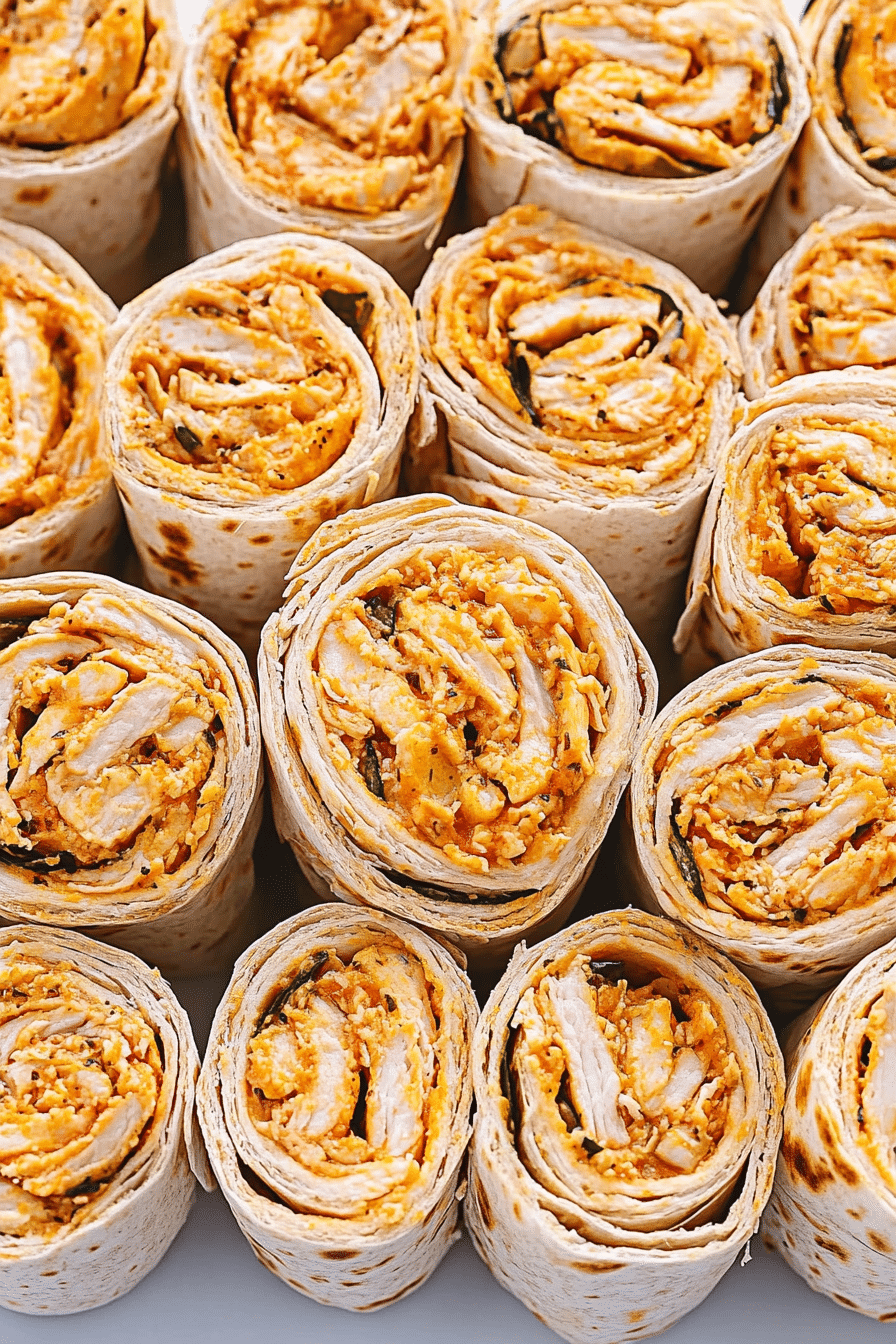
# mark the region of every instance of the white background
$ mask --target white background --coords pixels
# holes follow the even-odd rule
[[[454,1248],[430,1280],[408,1299],[372,1315],[356,1315],[317,1305],[286,1286],[256,1261],[220,1194],[200,1194],[189,1220],[162,1263],[125,1298],[93,1311],[63,1318],[26,1317],[0,1309],[0,1344],[182,1344],[196,1340],[227,1344],[447,1344],[556,1344],[557,1338],[496,1284],[465,1236]],[[839,1307],[811,1290],[755,1238],[749,1265],[735,1265],[703,1304],[660,1337],[663,1344],[881,1344],[896,1344],[896,1324],[880,1324]],[[223,977],[175,982],[175,989],[190,1012],[202,1052],[213,1010],[227,983]],[[183,25],[187,31],[204,8],[203,0],[176,0]],[[799,0],[784,0],[796,18]]]

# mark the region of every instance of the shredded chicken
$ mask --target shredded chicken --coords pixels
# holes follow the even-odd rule
[[[447,150],[463,131],[460,111],[451,98],[457,58],[454,18],[446,0],[425,0],[413,5],[396,0],[342,0],[338,3],[241,0],[218,15],[218,29],[208,46],[208,61],[216,84],[215,99],[221,132],[248,178],[255,184],[296,204],[373,215],[412,205],[444,175]]]
[[[742,1089],[740,1066],[704,993],[663,977],[636,988],[625,978],[606,978],[606,965],[578,955],[560,969],[553,967],[522,996],[511,1024],[515,1030],[508,1060],[513,1087],[509,1101],[522,1158],[529,1163],[536,1152],[566,1186],[581,1193],[583,1203],[589,1204],[603,1191],[624,1189],[626,1181],[647,1179],[658,1182],[652,1193],[662,1193],[662,1180],[691,1173],[714,1151],[726,1129],[732,1100]]]
[[[767,584],[773,601],[800,616],[849,615],[896,605],[896,437],[887,419],[852,422],[810,414],[777,428],[767,443],[759,445],[731,485],[744,508],[746,553],[749,567]]]
[[[249,1112],[259,1133],[271,1140],[301,1167],[303,1186],[316,1211],[346,1217],[368,1212],[370,1204],[417,1180],[438,1118],[431,1110],[438,1074],[437,1027],[431,988],[419,963],[405,950],[387,940],[363,948],[345,963],[333,952],[319,954],[298,972],[299,985],[284,998],[276,995],[250,1044],[245,1072]]]
[[[593,748],[606,726],[606,689],[600,679],[600,653],[577,631],[569,600],[521,557],[509,560],[456,546],[448,556],[414,561],[372,590],[335,608],[325,627],[313,661],[318,702],[335,758],[355,769],[369,792],[398,814],[405,826],[442,850],[446,858],[475,873],[555,854],[567,841],[563,828],[568,805],[594,770]]]
[[[872,1005],[867,1018],[867,1028],[860,1051],[857,1114],[860,1141],[864,1144],[887,1184],[896,1189],[896,980],[890,971],[881,994]]]
[[[144,0],[29,0],[23,4],[6,3],[3,12],[3,61],[0,67],[0,141],[47,149],[90,142],[107,136],[142,112],[154,98],[161,83],[160,68],[167,58],[165,40],[147,16]]]
[[[98,989],[70,963],[43,965],[10,949],[0,967],[0,1233],[13,1236],[36,1235],[48,1237],[89,1210],[126,1159],[136,1150],[154,1117],[161,1092],[162,1063],[152,1027],[131,1004],[105,987]]]
[[[859,365],[885,369],[896,363],[896,228],[883,224],[825,233],[800,259],[786,296],[776,339],[775,366],[769,371],[769,386],[775,386],[799,374]]]
[[[45,617],[24,622],[0,654],[0,732],[8,769],[0,786],[0,861],[16,865],[19,876],[35,885],[63,886],[74,898],[86,879],[91,891],[151,888],[163,873],[175,871],[196,848],[208,830],[223,790],[226,753],[221,714],[227,705],[213,672],[201,659],[192,666],[163,641],[143,641],[139,627],[119,598],[86,596],[71,606],[60,601]]]
[[[493,68],[486,75],[502,117],[584,163],[635,176],[664,178],[689,177],[737,166],[750,154],[752,146],[781,122],[789,97],[780,51],[758,15],[712,0],[689,0],[653,7],[642,4],[575,4],[525,17],[498,37]]]
[[[848,0],[834,10],[824,44],[829,58],[819,72],[819,88],[830,92],[830,110],[869,167],[885,174],[892,174],[896,168],[896,4],[889,0]]]
[[[875,898],[896,879],[896,694],[881,688],[847,692],[812,672],[800,680],[781,679],[678,725],[656,764],[658,817],[671,818],[673,857],[690,892],[708,907],[749,920],[812,924]]]
[[[712,423],[712,393],[725,371],[724,357],[697,318],[656,287],[654,272],[629,260],[607,257],[599,246],[542,219],[537,211],[525,207],[511,210],[491,224],[438,291],[434,354],[459,382],[475,380],[477,397],[499,404],[544,432],[532,434],[534,447],[547,452],[585,487],[617,494],[641,493],[693,469],[704,457]]]
[[[294,490],[319,477],[343,456],[359,428],[376,424],[381,397],[377,374],[363,346],[325,303],[342,301],[360,319],[369,320],[367,295],[324,292],[273,263],[241,284],[224,281],[195,281],[152,321],[133,350],[125,387],[128,442],[182,466],[186,493],[203,489],[203,480],[246,496]]]

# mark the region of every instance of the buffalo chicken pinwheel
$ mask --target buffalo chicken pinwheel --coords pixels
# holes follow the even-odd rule
[[[457,1182],[469,1135],[472,1096],[468,1049],[478,1011],[472,989],[450,952],[408,924],[382,915],[330,904],[319,906],[275,928],[243,955],[215,1018],[198,1091],[198,1111],[212,1166],[236,1218],[261,1262],[294,1288],[326,1304],[369,1311],[390,1304],[425,1281],[458,1235]]]
[[[453,95],[459,57],[459,22],[452,0],[347,0],[337,5],[290,0],[218,0],[205,16],[191,44],[184,75],[182,145],[190,169],[186,177],[191,252],[197,256],[243,238],[299,227],[350,243],[387,268],[408,289],[419,280],[453,193],[461,163],[463,122]]]
[[[39,0],[6,8],[3,26],[3,65],[0,74],[0,211],[3,217],[40,228],[65,246],[103,286],[116,294],[139,287],[139,259],[152,234],[159,212],[157,184],[162,161],[176,118],[174,99],[180,64],[180,46],[173,6],[166,0],[101,0],[89,6],[72,0]]]
[[[896,1062],[896,946],[891,942],[860,962],[827,999],[815,1005],[793,1025],[784,1046],[788,1057],[788,1083],[784,1114],[784,1133],[773,1193],[763,1227],[764,1237],[809,1285],[841,1305],[887,1322],[896,1319],[896,1291],[891,1270],[896,1246],[896,1094],[893,1087]]]
[[[0,913],[5,919],[79,927],[126,946],[173,972],[199,973],[210,959],[227,957],[223,940],[238,927],[252,888],[251,847],[260,817],[260,768],[257,711],[248,668],[239,650],[207,621],[180,607],[108,578],[74,573],[0,584],[0,735],[8,766],[0,786]]]
[[[27,575],[66,565],[87,569],[99,568],[107,559],[119,529],[120,510],[104,445],[102,418],[102,387],[109,325],[115,320],[116,308],[83,271],[57,244],[35,230],[0,221],[0,577]]]
[[[717,293],[724,286],[810,109],[805,77],[790,24],[777,2],[760,0],[736,8],[716,0],[573,3],[553,0],[482,0],[475,14],[465,85],[470,141],[470,184],[474,213],[482,220],[514,204],[563,205],[565,214],[579,222],[598,226],[679,266],[705,289]]]
[[[785,382],[774,394],[751,403],[746,420],[725,449],[702,523],[689,583],[689,602],[676,634],[676,645],[692,675],[720,661],[789,641],[896,654],[896,399],[889,375],[855,371],[815,374]]]
[[[753,989],[720,954],[673,924],[639,912],[617,911],[582,921],[531,950],[519,949],[484,1009],[474,1040],[473,1065],[477,1107],[465,1217],[478,1250],[499,1281],[553,1330],[574,1344],[612,1344],[662,1331],[703,1299],[754,1233],[771,1185],[780,1126],[784,1071],[773,1032]]]
[[[890,208],[858,211],[840,207],[811,226],[795,246],[776,264],[752,306],[739,323],[739,337],[744,361],[746,394],[752,399],[801,374],[860,366],[891,370],[896,366],[896,228]]]
[[[192,1110],[198,1058],[187,1016],[164,981],[136,957],[70,932],[17,926],[0,931],[0,1303],[8,1309],[39,1315],[75,1312],[98,1306],[130,1290],[161,1259],[187,1217],[195,1191],[190,1162],[206,1184],[210,1183]]]
[[[410,474],[416,487],[444,489],[461,500],[532,519],[565,537],[597,568],[656,657],[667,647],[683,577],[718,453],[730,434],[741,364],[732,332],[714,304],[673,267],[532,207],[519,207],[474,232],[456,237],[435,259],[415,298],[421,335],[423,402],[412,424]]]
[[[451,938],[478,959],[498,961],[524,933],[558,925],[578,897],[626,781],[642,724],[653,712],[657,684],[649,660],[602,581],[569,545],[531,524],[512,523],[434,496],[419,496],[355,513],[323,526],[295,562],[283,610],[270,619],[263,634],[259,675],[277,825],[318,891],[402,915]]]
[[[896,191],[896,7],[891,0],[815,0],[804,11],[800,34],[811,76],[812,113],[781,178],[761,225],[751,271],[755,278],[749,288],[754,294],[776,261],[797,242],[813,222],[839,206],[891,212]]]
[[[125,308],[115,329],[107,381],[107,418],[116,480],[146,577],[153,588],[203,611],[254,654],[261,625],[279,604],[286,572],[300,547],[323,519],[395,493],[405,428],[417,394],[417,344],[410,304],[388,273],[354,249],[334,241],[293,233],[238,244],[171,275]]]
[[[866,954],[895,935],[896,917],[890,890],[896,877],[896,666],[888,656],[785,645],[767,652],[752,654],[707,673],[676,696],[656,719],[633,773],[630,814],[632,857],[644,901],[712,941],[783,1009],[807,1004]]]

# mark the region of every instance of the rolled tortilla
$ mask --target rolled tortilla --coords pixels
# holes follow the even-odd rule
[[[892,370],[896,362],[896,224],[892,202],[885,208],[854,210],[841,206],[816,222],[774,267],[751,308],[738,324],[747,397],[755,398],[801,374],[860,366]]]
[[[26,581],[0,582],[0,720],[10,771],[0,794],[0,915],[5,920],[77,928],[137,953],[171,974],[198,974],[228,964],[234,945],[245,946],[244,923],[253,886],[252,847],[261,814],[260,731],[248,665],[239,650],[208,621],[184,608],[104,576],[59,572]]]
[[[689,600],[674,641],[691,676],[742,654],[789,642],[896,653],[896,392],[891,374],[854,370],[801,376],[783,383],[775,393],[752,403],[745,420],[724,451],[703,519],[689,582]]]
[[[11,9],[4,27],[5,58],[0,87],[0,216],[47,232],[81,263],[105,291],[120,301],[141,288],[141,261],[159,216],[158,182],[162,163],[176,119],[174,101],[181,61],[181,46],[173,0],[104,0],[90,8],[71,0],[42,0],[41,4]]]
[[[118,311],[80,266],[52,240],[34,230],[0,220],[0,546],[0,577],[18,577],[61,567],[96,569],[106,563],[120,526],[120,509],[104,444],[101,405],[108,330]]]
[[[469,1136],[472,1095],[469,1067],[470,1041],[478,1012],[471,986],[450,952],[407,923],[376,913],[325,903],[279,925],[242,954],[215,1018],[198,1088],[198,1113],[213,1170],[238,1222],[259,1260],[291,1287],[324,1304],[367,1312],[390,1304],[424,1282],[459,1235],[457,1183]]]
[[[418,350],[411,305],[387,272],[355,250],[332,240],[292,234],[240,243],[171,275],[125,308],[111,336],[117,341],[107,368],[107,421],[116,481],[149,587],[203,611],[254,655],[262,622],[279,606],[285,575],[298,550],[323,520],[395,493],[402,447],[418,384]]]
[[[810,110],[806,79],[789,20],[776,0],[757,0],[735,8],[719,0],[564,3],[560,0],[481,0],[474,13],[463,83],[468,127],[468,188],[474,219],[480,223],[514,204],[561,205],[568,219],[604,230],[677,265],[704,290],[718,294],[724,287]]]
[[[281,610],[265,626],[259,658],[259,685],[276,825],[318,893],[396,913],[454,941],[479,966],[500,964],[521,937],[538,938],[558,927],[576,902],[628,776],[641,732],[656,704],[656,678],[648,657],[602,581],[571,546],[542,529],[435,496],[416,496],[353,513],[324,525],[297,558]]]
[[[870,951],[896,936],[896,917],[889,889],[896,876],[892,798],[896,792],[896,665],[888,656],[785,645],[716,668],[681,691],[657,717],[635,762],[631,788],[629,855],[633,878],[647,907],[679,920],[729,956],[782,1012],[806,1006]]]
[[[730,434],[741,367],[733,334],[715,304],[673,267],[533,207],[520,207],[470,234],[457,236],[439,252],[415,297],[420,326],[423,377],[421,403],[412,423],[409,474],[413,487],[445,490],[460,500],[538,522],[569,540],[600,573],[657,660],[668,650],[686,569],[718,454]]]
[[[892,1270],[896,1241],[896,1161],[894,1157],[894,1059],[896,1055],[896,945],[889,943],[861,961],[836,989],[795,1023],[789,1035],[788,1083],[784,1111],[784,1134],[772,1197],[763,1224],[764,1237],[815,1291],[822,1292],[841,1305],[888,1322],[896,1319],[896,1290]]]
[[[357,0],[334,8],[320,0],[304,5],[291,0],[218,0],[207,11],[188,49],[181,95],[183,118],[180,140],[187,200],[189,248],[194,258],[241,239],[296,228],[351,244],[388,270],[409,293],[422,275],[454,191],[463,153],[463,122],[454,94],[461,34],[453,0]]]
[[[533,949],[520,948],[484,1008],[474,1039],[473,1074],[477,1108],[465,1218],[478,1251],[500,1283],[560,1336],[576,1344],[612,1344],[661,1332],[708,1295],[755,1231],[770,1190],[781,1127],[783,1066],[772,1028],[753,989],[717,951],[672,923],[635,911],[614,911],[581,921]]]
[[[194,1116],[194,1090],[199,1063],[188,1017],[165,981],[135,956],[68,931],[16,927],[0,930],[0,1123],[3,1139],[0,1161],[0,1304],[7,1309],[35,1315],[67,1314],[99,1306],[128,1292],[160,1261],[186,1219],[196,1190],[191,1166],[210,1189],[210,1178]]]

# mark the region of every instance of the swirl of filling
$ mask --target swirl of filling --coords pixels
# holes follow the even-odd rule
[[[219,130],[250,183],[292,203],[371,216],[416,205],[445,178],[447,151],[463,132],[460,110],[451,100],[457,61],[456,21],[447,0],[426,0],[413,4],[391,0],[357,0],[341,4],[241,0],[215,9],[204,58],[213,77],[212,97]]]
[[[139,115],[157,97],[165,81],[165,68],[168,58],[168,38],[144,0],[36,0],[32,3],[6,5],[3,20],[3,63],[0,72],[0,142],[44,149],[83,144],[104,138]]]
[[[92,589],[76,600],[54,602],[45,616],[3,622],[0,658],[0,730],[8,768],[0,789],[0,865],[12,865],[18,879],[36,889],[47,888],[75,899],[78,893],[101,895],[158,887],[168,874],[177,874],[206,848],[226,785],[228,748],[224,723],[230,715],[219,667],[198,648],[188,649],[162,625],[133,611],[124,597]]]
[[[830,217],[813,226],[768,278],[752,309],[741,322],[741,337],[749,376],[751,343],[758,347],[758,365],[749,394],[759,392],[761,382],[772,388],[800,374],[858,366],[889,368],[896,364],[896,227],[883,211]]]
[[[688,0],[677,4],[574,4],[525,15],[499,35],[491,69],[484,72],[501,117],[583,163],[642,178],[686,178],[737,167],[750,155],[753,146],[781,123],[790,99],[782,51],[759,15],[710,0]]]
[[[372,311],[366,295],[319,290],[274,264],[254,270],[251,277],[192,278],[142,324],[138,338],[130,343],[118,401],[124,450],[136,471],[190,495],[254,498],[295,490],[319,477],[342,458],[352,444],[369,442],[378,426],[381,394],[376,368],[352,326],[362,333]]]
[[[874,172],[890,176],[896,169],[896,5],[890,0],[845,0],[832,6],[820,33],[815,59],[817,75],[816,88],[821,119],[835,142],[860,158],[863,165]]]
[[[654,766],[657,844],[666,847],[689,895],[705,907],[756,923],[795,928],[817,924],[876,900],[896,878],[896,689],[870,666],[840,676],[824,666],[837,655],[817,653],[819,661],[788,659],[775,675],[759,677],[741,688],[715,681],[666,732]]]
[[[254,1131],[282,1162],[299,1169],[302,1211],[349,1218],[375,1214],[385,1224],[405,1216],[399,1191],[418,1182],[445,1138],[440,1120],[448,1102],[438,1067],[443,1046],[437,994],[418,959],[389,936],[342,958],[333,950],[316,952],[272,997],[247,1047],[244,1099]],[[295,1204],[287,1189],[278,1192]]]
[[[512,420],[527,427],[526,446],[544,453],[586,490],[635,495],[691,474],[706,463],[723,393],[738,362],[722,324],[701,307],[702,296],[678,283],[673,294],[664,289],[669,274],[609,243],[605,245],[532,206],[512,209],[474,236],[446,268],[422,316],[434,358],[495,424]]]
[[[622,965],[577,955],[549,968],[539,981],[525,990],[511,1022],[512,1034],[507,1056],[511,1109],[515,1117],[517,1149],[525,1166],[539,1182],[584,1207],[600,1212],[608,1196],[624,1196],[647,1202],[687,1187],[682,1178],[714,1168],[714,1205],[734,1182],[730,1136],[743,1122],[745,1105],[740,1065],[706,992],[665,976],[634,984]],[[701,1183],[698,1202],[703,1206],[708,1194]],[[703,1222],[712,1210],[701,1208]]]
[[[798,618],[880,612],[896,603],[896,427],[888,416],[854,420],[840,414],[823,415],[806,406],[798,418],[792,416],[754,435],[753,449],[746,461],[737,453],[726,462],[726,494],[720,506],[732,523],[731,541],[741,550],[744,562],[757,579],[767,600]]]
[[[857,1120],[859,1142],[888,1188],[896,1194],[896,977],[891,966],[886,973],[879,993],[868,1006],[858,1026],[861,1034],[857,1060],[857,1093],[851,1109]]]
[[[145,1140],[164,1107],[163,1061],[154,1028],[125,996],[106,985],[95,985],[70,962],[45,964],[31,954],[19,955],[0,963],[0,1231],[6,1235],[51,1237],[62,1228],[87,1218],[113,1178]]]
[[[527,559],[483,553],[458,545],[447,555],[422,555],[390,571],[380,583],[332,608],[313,657],[313,684],[333,761],[349,768],[358,788],[393,812],[407,831],[441,850],[445,858],[471,873],[483,873],[552,857],[569,841],[565,827],[572,801],[594,770],[594,751],[608,724],[608,690],[601,676],[601,655],[593,641],[578,628],[570,600]]]
[[[54,506],[57,502],[80,494],[108,479],[109,469],[98,449],[106,325],[115,312],[110,302],[105,309],[89,295],[78,294],[67,276],[55,271],[13,237],[0,235],[0,528]]]

